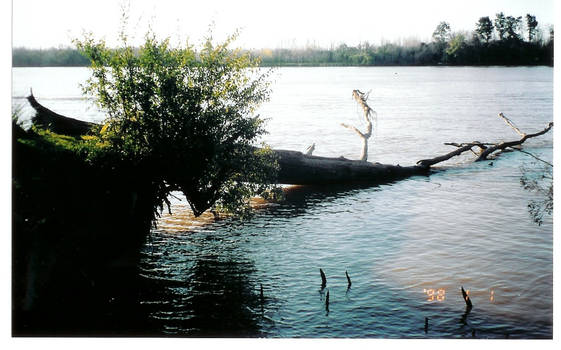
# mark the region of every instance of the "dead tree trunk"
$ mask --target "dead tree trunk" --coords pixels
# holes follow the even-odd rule
[[[428,167],[418,166],[419,165],[409,166],[391,165],[355,160],[351,160],[341,157],[337,158],[313,156],[306,155],[301,152],[286,150],[272,150],[276,153],[279,166],[279,170],[277,180],[278,184],[292,184],[305,185],[347,183],[372,183],[377,182],[392,181],[415,175],[422,175],[426,174],[430,171]]]
[[[367,103],[368,95],[358,90],[353,90],[353,96],[362,108],[364,113],[364,117],[367,125],[366,133],[362,133],[358,128],[342,123],[340,124],[344,127],[352,130],[356,132],[361,138],[363,142],[363,147],[361,156],[360,160],[366,162],[368,157],[368,140],[372,134],[372,110]]]
[[[523,133],[517,128],[501,113],[499,117],[503,118],[522,138],[513,141],[496,143],[484,143],[476,141],[469,143],[445,143],[457,147],[457,149],[444,155],[418,161],[416,165],[408,166],[392,165],[368,162],[364,160],[350,160],[342,157],[336,158],[307,155],[297,151],[283,150],[275,150],[280,168],[278,174],[277,183],[282,184],[312,185],[319,184],[372,183],[389,182],[417,175],[426,175],[432,170],[432,166],[468,151],[478,154],[475,161],[485,160],[494,152],[522,144],[528,139],[545,134],[554,126],[552,121],[541,131],[530,134]],[[28,99],[37,112],[37,116],[34,120],[56,132],[68,135],[76,136],[88,133],[97,124],[80,121],[60,115],[39,104],[31,94]],[[366,116],[371,113],[367,104],[363,104]],[[362,135],[367,135],[372,132],[370,128]],[[479,149],[480,153],[473,152],[473,148]]]

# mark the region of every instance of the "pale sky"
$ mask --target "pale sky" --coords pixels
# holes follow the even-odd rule
[[[383,40],[392,41],[414,37],[423,41],[429,41],[433,32],[440,20],[449,22],[453,30],[473,30],[478,19],[484,15],[494,19],[496,13],[503,11],[505,15],[524,16],[528,13],[535,15],[540,25],[546,27],[554,23],[554,0],[466,0],[462,1],[442,0],[389,0],[385,1],[367,0],[339,1],[291,0],[276,1],[256,0],[198,0],[194,1],[164,0],[130,0],[129,32],[136,33],[139,43],[150,24],[159,36],[182,40],[188,39],[194,43],[198,43],[207,31],[210,24],[215,23],[214,35],[219,39],[239,28],[241,34],[235,45],[247,48],[301,47],[314,44],[325,47],[342,43],[353,45],[366,41],[377,44]],[[12,46],[19,47],[45,48],[71,45],[72,38],[81,37],[83,31],[93,32],[95,37],[106,39],[109,45],[114,45],[120,27],[121,5],[129,1],[109,0],[13,0]]]

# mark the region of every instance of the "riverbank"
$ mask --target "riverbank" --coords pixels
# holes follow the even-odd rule
[[[139,249],[150,229],[152,213],[151,186],[138,175],[137,169],[114,163],[109,159],[101,166],[94,166],[83,158],[80,149],[84,146],[79,139],[48,133],[27,132],[13,123],[12,201],[12,335],[17,336],[106,335],[122,335],[139,333],[141,328],[137,296],[139,283],[137,271]]]

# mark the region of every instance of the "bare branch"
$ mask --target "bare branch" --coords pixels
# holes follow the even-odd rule
[[[353,90],[353,96],[355,99],[363,109],[366,122],[368,123],[372,122],[370,120],[372,110],[366,102],[369,94],[365,94],[358,90]]]
[[[433,165],[447,160],[455,156],[462,154],[463,152],[470,151],[474,147],[480,145],[476,143],[467,143],[453,151],[441,156],[429,159],[419,160],[416,164],[422,167],[428,168]]]
[[[515,126],[513,122],[509,119],[508,119],[502,112],[497,115],[504,120],[512,129],[522,137],[524,137],[526,134],[522,132],[519,128]]]
[[[524,136],[519,140],[507,142],[502,142],[496,145],[490,147],[484,150],[476,160],[479,161],[486,160],[488,156],[494,152],[499,150],[503,150],[506,148],[515,146],[524,143],[527,139],[542,135],[548,132],[553,126],[553,122],[550,122],[545,129],[539,132],[532,134],[523,134]]]
[[[444,143],[447,145],[451,145],[457,147],[456,150],[441,156],[429,159],[424,159],[417,162],[417,165],[423,167],[427,168],[438,163],[445,161],[464,152],[469,151],[473,152],[472,147],[479,147],[482,151],[475,161],[487,160],[487,157],[496,151],[501,150],[515,146],[520,145],[530,138],[542,135],[548,132],[553,126],[553,122],[550,122],[544,130],[532,134],[520,133],[525,136],[518,140],[507,142],[502,142],[498,144],[483,143],[476,141],[469,143]]]
[[[487,148],[486,145],[477,141],[475,141],[470,145],[476,146],[483,150]],[[444,144],[454,146],[460,148],[465,146],[469,144],[467,143],[462,143],[460,144],[452,142],[444,143]],[[469,150],[475,155],[479,155],[472,149]]]
[[[354,131],[362,138],[363,142],[363,148],[361,158],[362,161],[366,161],[368,157],[368,140],[372,134],[372,112],[377,113],[372,110],[366,101],[370,93],[364,93],[358,90],[353,90],[353,96],[362,108],[364,112],[364,117],[367,125],[365,134],[363,133],[353,126],[348,125],[343,123],[341,125],[346,128],[350,129]]]
[[[476,146],[482,149],[486,149],[487,147],[485,146],[490,145],[495,145],[492,143],[482,143],[478,141],[474,141],[470,143],[463,143],[457,144],[459,143],[449,142],[443,144],[445,145],[449,145],[457,147],[461,147],[465,146],[469,144],[475,146]]]
[[[516,148],[510,148],[512,149],[526,154],[529,155],[537,160],[542,162],[552,167],[554,165],[540,158],[529,152],[521,150],[522,149]]]
[[[344,123],[341,123],[341,127],[342,126],[351,130],[355,131],[361,138],[365,138],[366,136],[359,130],[355,127]]]

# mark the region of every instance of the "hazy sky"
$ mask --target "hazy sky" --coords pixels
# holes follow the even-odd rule
[[[503,11],[505,15],[524,16],[527,12],[535,15],[540,25],[554,24],[554,0],[466,0],[462,1],[442,0],[393,0],[381,1],[371,0],[335,1],[285,0],[281,1],[251,0],[201,0],[191,1],[157,0],[130,0],[130,30],[141,38],[150,24],[159,35],[196,42],[206,33],[210,23],[215,22],[215,36],[220,38],[238,28],[242,30],[237,45],[247,48],[267,48],[302,46],[314,43],[323,47],[344,42],[353,46],[364,40],[377,44],[382,40],[393,41],[400,38],[416,37],[421,40],[429,40],[434,29],[441,20],[449,22],[453,30],[473,30],[475,23],[482,16],[494,17],[497,12]],[[79,37],[84,30],[93,32],[96,37],[103,37],[112,45],[120,27],[121,5],[129,1],[107,0],[13,0],[13,46],[44,47],[70,46],[72,38]]]

